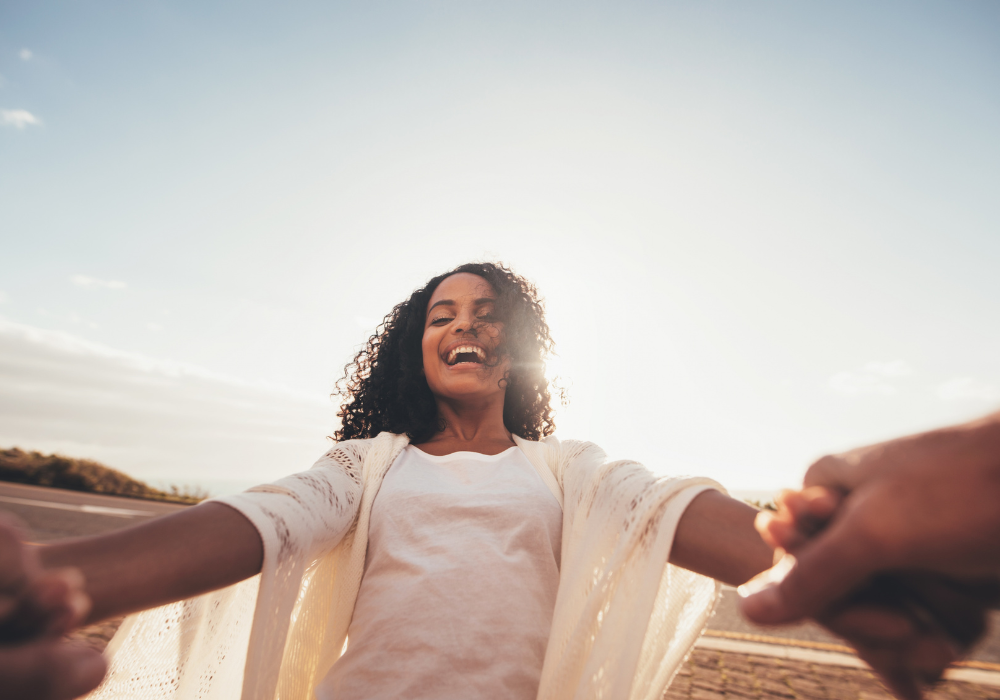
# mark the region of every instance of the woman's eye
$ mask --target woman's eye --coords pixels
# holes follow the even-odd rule
[[[452,319],[445,317],[439,317],[431,321],[431,325],[442,325],[451,321]]]

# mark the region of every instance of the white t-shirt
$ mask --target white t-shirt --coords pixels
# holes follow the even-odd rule
[[[515,446],[498,455],[461,452],[435,457],[409,445],[390,467],[372,507],[365,570],[348,635],[348,649],[316,689],[317,700],[451,700],[495,699],[528,700],[536,696],[558,588],[562,521],[561,507],[522,452]]]

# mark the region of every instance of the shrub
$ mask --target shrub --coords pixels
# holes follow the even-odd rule
[[[207,497],[205,493],[172,487],[170,492],[161,491],[118,471],[91,460],[70,458],[58,455],[44,455],[38,452],[27,452],[15,447],[0,450],[0,481],[42,486],[85,492],[187,504],[195,504]]]

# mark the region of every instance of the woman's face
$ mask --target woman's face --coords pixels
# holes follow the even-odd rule
[[[493,318],[496,293],[485,279],[470,273],[458,273],[448,277],[440,283],[429,300],[422,343],[423,364],[425,376],[432,393],[439,398],[457,400],[480,400],[503,394],[504,389],[498,385],[510,365],[508,357],[498,358],[495,353],[504,326]]]

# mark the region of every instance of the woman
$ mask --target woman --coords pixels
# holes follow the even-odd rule
[[[92,620],[183,601],[127,619],[110,646],[116,653],[108,679],[94,697],[238,697],[273,698],[659,697],[701,630],[718,591],[712,578],[739,585],[771,564],[771,551],[753,530],[754,509],[724,496],[706,479],[658,479],[634,462],[610,462],[593,444],[555,441],[543,360],[553,344],[534,287],[499,264],[468,264],[436,277],[393,310],[347,371],[337,444],[310,471],[116,533],[45,548],[46,565],[81,567],[93,605]]]

